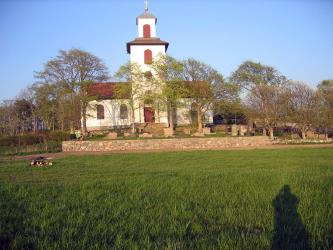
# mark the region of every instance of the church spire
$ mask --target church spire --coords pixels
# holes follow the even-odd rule
[[[144,5],[145,3],[145,12],[148,12],[148,0],[145,0]]]

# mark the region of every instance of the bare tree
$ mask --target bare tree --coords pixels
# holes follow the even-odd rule
[[[264,131],[264,135],[266,135],[266,129],[269,129],[270,137],[273,138],[274,127],[278,119],[277,108],[279,107],[278,103],[280,102],[280,88],[287,83],[286,77],[279,73],[275,68],[250,61],[247,61],[242,64],[239,67],[232,75],[230,81],[240,86],[244,93],[248,95],[248,101],[251,110],[256,110],[256,112],[251,112],[256,119],[260,120],[263,125]]]
[[[20,123],[19,118],[16,114],[15,107],[14,102],[15,104],[15,100],[6,100],[8,101],[4,101],[1,105],[0,112],[0,124],[3,134],[16,135],[17,131],[18,133],[18,129],[19,123]]]
[[[303,139],[306,139],[306,134],[309,129],[312,128],[315,123],[316,111],[315,112],[316,104],[316,94],[315,90],[314,90],[304,83],[300,82],[292,82],[288,87],[289,91],[288,100],[289,105],[288,111],[289,115],[288,116],[291,122],[295,122],[300,129]]]
[[[269,133],[271,139],[274,139],[274,127],[281,121],[283,117],[282,113],[283,101],[281,88],[279,86],[271,85],[255,85],[249,92],[245,100],[245,104],[247,108],[248,114],[252,118],[260,120],[264,125],[264,127],[268,129]]]
[[[86,109],[88,100],[87,96],[87,92],[83,86],[84,84],[92,82],[104,81],[108,79],[108,74],[107,69],[103,62],[97,57],[88,52],[77,49],[72,49],[68,51],[61,50],[56,58],[52,59],[45,64],[43,70],[36,73],[36,78],[43,82],[41,83],[54,84],[61,86],[64,95],[68,96],[70,107],[69,109],[70,113],[69,120],[70,118],[70,130],[72,134],[74,132],[75,122],[77,122],[78,113],[82,120],[82,126],[81,126],[83,135],[86,135]],[[77,102],[79,99],[79,105]]]
[[[328,136],[328,130],[333,127],[333,80],[323,80],[318,86],[316,96],[316,101],[317,99],[315,113],[316,122],[315,122],[317,127],[321,128],[324,132],[327,140]]]

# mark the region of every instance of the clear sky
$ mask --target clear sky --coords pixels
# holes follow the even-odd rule
[[[169,54],[179,59],[191,57],[204,61],[219,70],[227,78],[244,60],[252,60],[274,66],[290,79],[303,81],[313,86],[323,79],[333,78],[333,0],[327,0],[179,0],[149,0],[150,11],[158,17],[157,35],[163,40],[170,41]],[[0,100],[14,98],[21,90],[34,81],[34,72],[42,69],[44,63],[56,55],[62,49],[79,48],[90,52],[101,58],[109,68],[111,74],[122,64],[128,60],[125,43],[137,37],[135,19],[144,9],[144,0],[0,0]]]

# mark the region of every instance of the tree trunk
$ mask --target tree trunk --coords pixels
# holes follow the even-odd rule
[[[328,130],[329,129],[325,128],[325,140],[328,140],[329,139],[328,134]]]
[[[203,131],[202,120],[202,112],[200,107],[199,106],[198,104],[197,111],[197,116],[198,128],[197,132],[200,133],[204,132]]]
[[[172,105],[169,105],[169,127],[173,132],[174,128],[174,123],[173,118],[174,112],[173,114],[173,109]]]
[[[74,125],[74,121],[72,120],[71,119],[69,123],[70,129],[70,134],[74,134],[75,132]]]
[[[273,141],[274,137],[274,130],[271,126],[269,129],[269,133],[270,139],[272,139]]]
[[[134,109],[134,105],[132,102],[131,107],[131,118],[132,122],[131,127],[133,136],[135,133],[135,118]]]
[[[69,124],[70,128],[70,132],[71,134],[75,134],[74,121],[74,119],[75,121],[73,112],[74,108],[74,96],[72,92],[71,94],[71,96],[70,100],[71,104],[70,111],[70,120]]]
[[[37,126],[36,121],[36,116],[33,116],[33,131],[35,134],[37,130],[36,126],[37,128],[36,124]]]
[[[263,136],[266,136],[267,134],[266,128],[263,128]]]
[[[82,103],[82,124],[81,128],[82,132],[82,136],[85,137],[87,136],[87,125],[86,127],[87,113],[86,104],[84,103]]]
[[[305,128],[302,128],[301,131],[302,135],[302,139],[306,139],[306,132]]]

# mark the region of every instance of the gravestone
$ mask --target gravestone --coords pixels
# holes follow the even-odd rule
[[[210,127],[206,127],[204,128],[203,129],[203,133],[206,134],[211,134],[211,128]]]
[[[107,134],[106,139],[108,139],[112,140],[117,139],[117,135],[118,136],[116,132],[111,132]]]
[[[237,124],[236,126],[235,124],[231,126],[231,135],[233,136],[237,136],[238,135],[238,131]]]
[[[187,128],[186,127],[183,131],[185,135],[190,135],[191,133],[191,129]]]
[[[154,136],[152,134],[146,133],[142,133],[144,134],[140,134],[139,137],[140,138],[151,138]]]
[[[173,129],[169,128],[165,128],[163,129],[164,133],[164,136],[167,137],[171,137],[175,134],[174,133]]]

